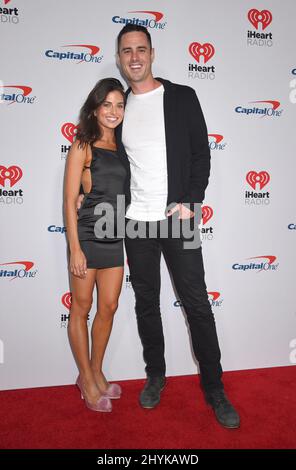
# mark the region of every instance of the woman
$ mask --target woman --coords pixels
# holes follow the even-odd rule
[[[122,284],[124,259],[122,238],[101,236],[96,229],[96,222],[100,221],[98,214],[98,204],[102,203],[102,207],[109,203],[114,212],[113,223],[115,224],[117,205],[117,195],[124,194],[124,186],[127,175],[126,169],[116,151],[115,128],[123,121],[125,98],[123,85],[115,78],[107,78],[99,81],[90,93],[81,110],[76,138],[69,152],[66,169],[64,204],[70,256],[69,268],[71,281],[72,301],[68,330],[71,347],[79,370],[79,375],[76,383],[88,408],[95,411],[111,411],[112,407],[110,399],[119,398],[121,394],[120,385],[108,383],[102,371],[103,358],[110,334]],[[92,340],[90,358],[89,351],[87,320],[92,303],[92,295],[96,283],[98,292],[97,310],[92,326],[91,334]],[[77,214],[77,200],[81,183],[85,194],[83,202]]]

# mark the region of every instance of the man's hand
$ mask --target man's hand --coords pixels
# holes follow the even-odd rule
[[[84,194],[79,194],[78,199],[77,197],[76,205],[77,211],[79,210],[82,204],[84,198]]]
[[[183,220],[192,218],[195,215],[194,212],[189,209],[184,205],[180,203],[178,204],[170,210],[168,212],[168,216],[172,216],[175,212],[179,211],[179,214],[178,219],[182,219]]]

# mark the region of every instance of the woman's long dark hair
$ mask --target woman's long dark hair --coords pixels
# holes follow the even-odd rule
[[[113,91],[119,91],[122,95],[125,102],[125,95],[123,86],[119,80],[115,78],[104,78],[99,81],[90,92],[85,102],[80,111],[79,120],[77,128],[76,140],[79,140],[79,146],[83,147],[87,144],[93,144],[95,141],[100,139],[102,134],[95,115],[94,112],[105,100],[108,94]]]

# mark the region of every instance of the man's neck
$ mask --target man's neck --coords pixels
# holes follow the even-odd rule
[[[162,84],[151,76],[144,82],[130,82],[130,86],[134,94],[141,94],[150,92],[162,85]]]

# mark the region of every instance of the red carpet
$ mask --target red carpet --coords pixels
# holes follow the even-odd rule
[[[159,406],[153,410],[142,410],[138,404],[138,395],[145,381],[139,380],[121,382],[123,389],[122,399],[113,402],[113,413],[95,413],[86,408],[75,386],[67,386],[18,390],[0,392],[1,399],[0,422],[0,449],[7,449],[142,449],[296,449],[296,395],[295,391],[296,375],[296,366],[242,371],[224,373],[225,389],[241,416],[242,424],[240,430],[228,430],[223,428],[216,422],[212,410],[206,405],[196,376],[169,377]]]

